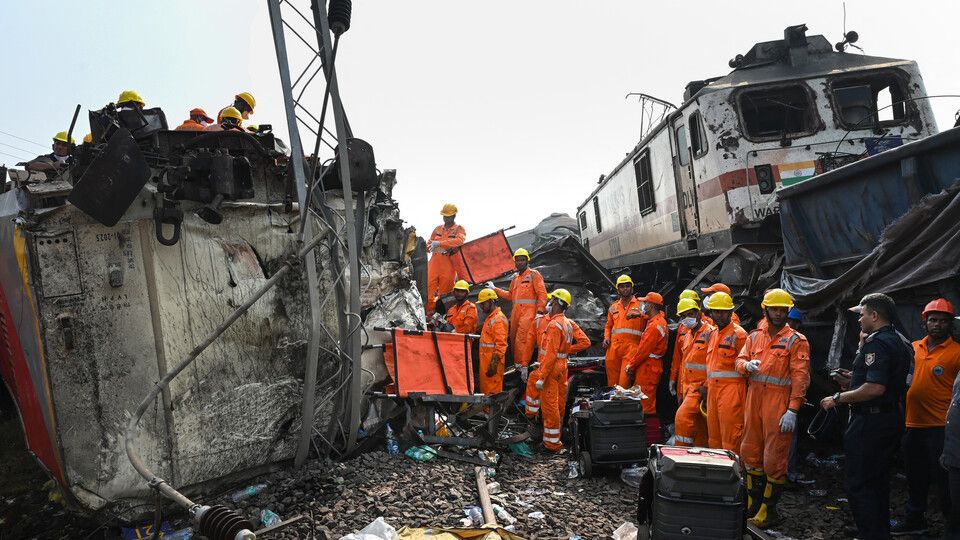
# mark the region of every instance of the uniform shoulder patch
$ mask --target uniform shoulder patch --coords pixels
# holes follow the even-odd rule
[[[864,362],[866,366],[870,366],[871,365],[875,362],[876,354],[877,353],[866,353],[864,358]]]

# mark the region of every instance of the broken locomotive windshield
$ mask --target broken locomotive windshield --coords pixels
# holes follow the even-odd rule
[[[818,131],[820,122],[815,110],[814,103],[807,86],[799,84],[743,90],[737,98],[744,131],[747,137],[753,139],[768,139],[809,135]]]
[[[905,122],[907,118],[907,107],[903,100],[905,95],[901,81],[894,74],[884,74],[868,77],[848,78],[832,83],[832,93],[841,126],[846,129],[861,129],[884,125],[893,125]]]

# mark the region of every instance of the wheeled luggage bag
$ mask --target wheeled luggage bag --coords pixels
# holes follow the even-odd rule
[[[594,466],[628,465],[646,459],[648,448],[646,442],[646,426],[641,402],[637,400],[623,399],[612,400],[590,400],[586,407],[572,414],[576,456],[579,460],[581,476],[590,477]]]
[[[741,464],[737,455],[730,451],[706,448],[654,445],[650,447],[649,471],[640,484],[638,522],[649,524],[650,538],[655,539],[711,540],[728,539],[740,540],[744,534],[746,519],[746,493]]]

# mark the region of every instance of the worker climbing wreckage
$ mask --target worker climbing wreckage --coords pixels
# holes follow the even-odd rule
[[[588,538],[960,538],[960,357],[955,306],[960,297],[954,253],[960,251],[960,131],[936,127],[947,92],[928,93],[916,62],[871,55],[897,42],[847,30],[834,42],[800,24],[783,28],[782,14],[766,6],[745,6],[758,21],[776,18],[775,33],[758,24],[758,43],[737,54],[721,43],[697,54],[730,67],[725,75],[700,73],[669,101],[636,91],[643,124],[598,182],[589,174],[598,129],[567,113],[533,119],[532,95],[563,112],[572,95],[529,91],[523,77],[512,77],[509,102],[479,82],[457,89],[471,101],[467,112],[424,71],[421,46],[394,72],[390,28],[408,28],[402,8],[337,1],[267,0],[260,10],[217,12],[198,4],[184,21],[182,0],[172,0],[144,26],[120,11],[93,43],[132,42],[104,63],[85,40],[73,46],[88,75],[24,37],[21,55],[33,64],[29,89],[0,102],[0,154],[17,158],[18,167],[0,166],[0,253],[0,536],[15,538],[338,538],[342,540]],[[602,95],[635,89],[609,86],[607,60],[635,78],[637,46],[655,48],[647,14],[625,5],[607,8],[605,35],[634,40],[618,49],[587,28],[585,76],[603,89],[563,85],[599,119],[627,117],[605,109]],[[227,51],[263,49],[271,36],[279,78],[265,77],[256,53],[217,78],[196,67],[187,81],[154,59],[152,84],[132,68],[144,58],[191,62],[176,45],[156,46],[155,29],[198,37],[201,47],[215,15]],[[503,68],[484,79],[502,87],[502,73],[532,73],[552,84],[551,50],[517,68],[524,51],[502,54],[495,42],[447,37],[430,51],[468,58],[475,42]],[[86,22],[89,6],[68,5],[45,23],[56,36]],[[462,35],[497,24],[487,13],[449,7]],[[512,21],[554,12],[568,26],[580,22],[550,3],[534,2],[516,9]],[[61,111],[63,80],[69,75],[95,104]],[[934,21],[900,9],[898,24],[937,25],[960,14],[955,6],[937,6]],[[35,5],[9,7],[13,37],[35,17]],[[436,57],[446,79],[461,80],[461,63]],[[382,125],[408,125],[411,147]],[[353,9],[363,16],[366,34],[349,33]],[[670,65],[689,65],[683,46],[670,50]],[[710,24],[727,21],[716,8],[701,8]],[[361,56],[360,36],[377,54]],[[925,81],[949,80],[938,68]],[[690,31],[710,31],[698,18]],[[395,121],[412,110],[417,122]]]

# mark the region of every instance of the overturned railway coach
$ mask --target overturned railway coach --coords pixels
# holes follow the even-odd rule
[[[608,268],[629,268],[645,285],[670,294],[669,284],[723,279],[738,292],[753,293],[775,281],[783,257],[776,188],[801,182],[820,172],[938,132],[916,62],[844,52],[846,41],[833,47],[823,35],[806,36],[806,25],[787,27],[783,39],[755,44],[746,55],[738,55],[729,63],[733,69],[728,75],[688,83],[682,104],[666,114],[580,204],[577,212],[582,243]]]

